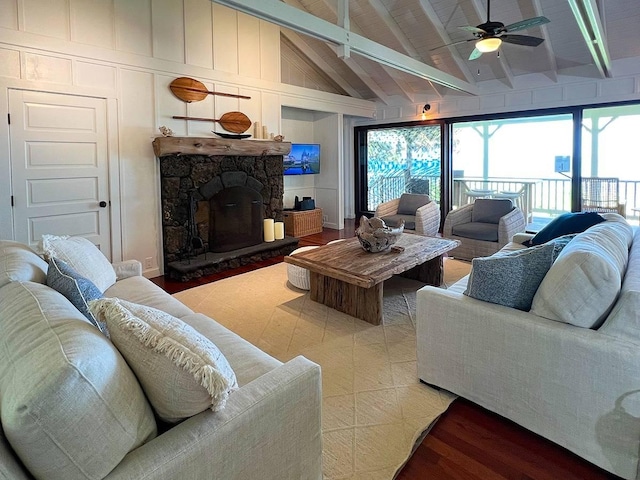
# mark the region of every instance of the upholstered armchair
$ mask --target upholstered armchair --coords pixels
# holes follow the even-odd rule
[[[441,218],[439,205],[435,202],[431,200],[429,196],[425,194],[415,194],[403,193],[400,198],[381,203],[376,209],[375,216],[383,219],[388,227],[398,227],[402,219],[405,223],[405,232],[431,236],[435,236],[439,231]]]
[[[526,224],[523,213],[519,208],[515,207],[510,199],[476,199],[474,203],[466,205],[458,209],[450,211],[446,216],[443,229],[443,237],[460,240],[460,246],[450,251],[448,255],[461,259],[470,260],[476,257],[489,256],[496,252],[509,242],[516,233],[524,232]]]

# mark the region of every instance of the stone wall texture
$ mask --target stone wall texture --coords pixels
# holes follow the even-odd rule
[[[193,253],[189,233],[190,196],[194,197],[197,203],[195,215],[197,227],[197,234],[204,243],[204,248],[208,251],[209,237],[209,206],[207,184],[226,172],[245,172],[251,181],[251,177],[262,184],[261,194],[263,199],[263,218],[273,218],[277,221],[282,221],[284,185],[283,176],[283,156],[215,156],[191,155],[171,155],[160,158],[163,252],[165,266],[172,262],[184,259]]]

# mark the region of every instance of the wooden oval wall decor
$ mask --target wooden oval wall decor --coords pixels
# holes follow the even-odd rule
[[[232,111],[233,112],[228,112],[222,115],[220,119],[196,117],[180,116],[173,116],[172,118],[177,119],[203,121],[207,121],[218,122],[226,130],[233,133],[242,134],[250,128],[252,124],[251,120],[242,112]]]
[[[176,97],[186,102],[200,101],[205,99],[209,95],[215,95],[236,98],[249,99],[252,97],[241,95],[209,91],[203,83],[197,80],[187,77],[179,77],[171,82],[169,87]]]

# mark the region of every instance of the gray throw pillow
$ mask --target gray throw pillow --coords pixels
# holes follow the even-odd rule
[[[554,246],[553,257],[553,261],[555,261],[561,252],[567,245],[577,234],[568,234],[570,235],[565,235],[551,240],[546,243]]]
[[[489,223],[498,224],[502,217],[514,209],[513,202],[509,199],[476,199],[473,206],[471,222]]]
[[[431,200],[429,196],[425,194],[411,194],[405,193],[401,195],[399,203],[397,214],[406,215],[415,215],[418,208],[430,203]]]
[[[46,282],[48,286],[54,289],[63,295],[95,326],[105,335],[109,338],[109,333],[105,323],[97,320],[90,311],[88,305],[88,301],[103,298],[102,293],[95,284],[89,280],[81,276],[67,264],[61,260],[54,257],[49,262]]]
[[[468,284],[464,294],[473,298],[522,310],[529,311],[534,297],[539,286],[553,262],[554,245],[550,244],[542,245],[495,256],[474,258]]]

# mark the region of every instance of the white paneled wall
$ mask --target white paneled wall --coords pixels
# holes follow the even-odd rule
[[[114,0],[114,10],[115,50],[122,52],[126,52],[151,57],[153,53],[153,43],[151,9],[151,0],[138,0],[134,1],[126,0]]]
[[[113,217],[118,224],[113,227],[115,261],[121,251],[123,258],[152,259],[147,275],[157,275],[161,268],[160,194],[158,184],[158,164],[150,144],[162,125],[172,128],[177,135],[212,136],[211,131],[221,128],[217,123],[175,120],[171,116],[178,115],[218,118],[227,111],[240,110],[275,134],[281,133],[282,94],[302,104],[323,105],[323,110],[370,116],[375,108],[374,103],[280,84],[280,28],[205,0],[0,0],[0,98],[7,98],[8,88],[19,88],[107,98],[110,111],[109,151]],[[13,238],[8,127],[0,123],[0,238]],[[204,101],[187,104],[177,99],[168,88],[170,81],[181,76],[197,77],[209,90],[250,96],[251,100],[209,95]],[[6,100],[0,100],[0,113],[7,114]]]
[[[640,99],[640,69],[635,58],[613,61],[613,68],[617,78],[600,79],[563,75],[558,75],[557,83],[548,79],[544,83],[536,76],[519,76],[513,90],[507,90],[498,82],[478,82],[481,94],[475,97],[452,95],[435,98],[426,98],[418,104],[380,105],[376,120],[356,122],[360,125],[378,123],[392,123],[419,119],[425,101],[431,104],[430,118],[438,118],[466,116],[505,112],[510,112],[578,105],[586,105],[635,100]]]
[[[154,126],[155,117],[154,84],[154,75],[150,73],[122,68],[119,75],[121,108],[119,116],[119,127],[121,198],[121,208],[123,239],[123,250],[125,257],[141,260],[151,257],[156,264],[160,258],[159,221],[158,161],[149,152],[152,138],[156,133]]]

